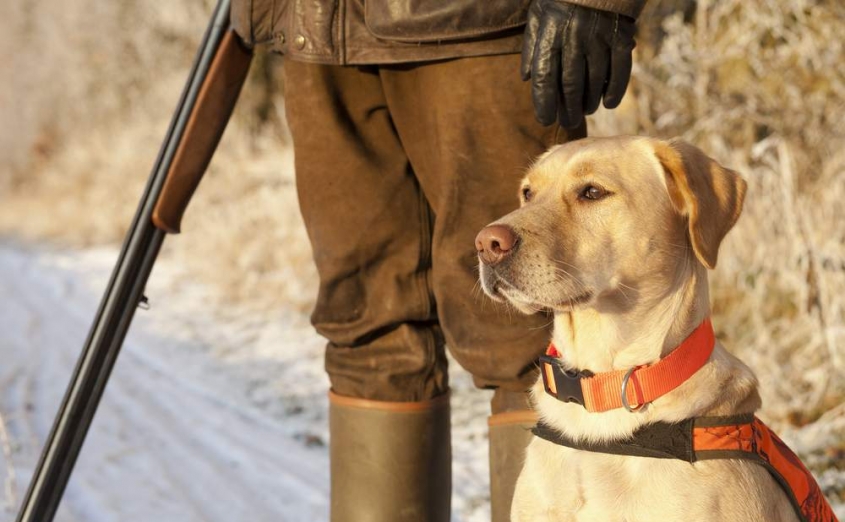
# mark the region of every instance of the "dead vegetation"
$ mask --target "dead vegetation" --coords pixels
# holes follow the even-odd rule
[[[845,48],[836,34],[841,31],[845,5],[835,1],[699,1],[690,8],[662,19],[663,37],[639,59],[629,103],[621,118],[604,115],[602,132],[624,132],[683,137],[743,174],[750,183],[745,213],[727,241],[711,284],[716,322],[728,344],[757,370],[763,384],[765,412],[770,418],[807,424],[842,401],[845,365],[845,204],[845,93]]]
[[[840,420],[845,386],[845,86],[845,53],[842,36],[845,5],[837,0],[756,1],[724,0],[653,0],[643,18],[633,83],[621,108],[592,117],[592,133],[599,135],[626,133],[684,137],[745,176],[750,186],[745,214],[725,245],[711,284],[716,325],[727,344],[754,367],[761,379],[767,420],[778,426],[809,424],[833,410]],[[212,3],[208,0],[129,2],[35,0],[10,4],[0,26],[0,65],[4,70],[0,106],[0,234],[84,244],[119,241],[129,221],[180,90]],[[278,60],[264,57],[258,62],[210,171],[186,217],[183,236],[169,239],[166,254],[183,260],[197,277],[221,285],[224,298],[263,308],[290,301],[305,311],[310,305],[315,276],[296,205],[289,139],[284,124]]]

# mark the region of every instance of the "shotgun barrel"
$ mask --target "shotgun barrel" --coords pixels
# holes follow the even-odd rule
[[[137,307],[146,301],[143,291],[166,234],[179,232],[182,215],[203,175],[229,119],[249,69],[252,53],[230,28],[229,14],[230,0],[219,0],[216,6],[154,165],[137,210],[126,236],[117,262],[67,389],[17,517],[17,522],[51,522],[54,517]]]

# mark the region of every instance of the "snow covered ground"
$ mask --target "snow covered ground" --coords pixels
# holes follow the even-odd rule
[[[148,288],[152,309],[138,312],[56,518],[57,522],[148,522],[319,521],[328,519],[327,381],[322,368],[323,341],[312,330],[304,313],[280,309],[272,316],[260,316],[232,308],[206,305],[212,301],[204,288],[195,284],[165,260],[155,269]],[[12,521],[86,335],[117,253],[110,249],[71,252],[0,245],[0,448],[0,522]],[[473,390],[467,374],[455,372],[454,419],[455,455],[453,517],[456,521],[488,521],[486,427],[489,393]]]
[[[165,258],[155,269],[148,288],[152,309],[138,312],[56,519],[60,522],[147,522],[318,521],[327,519],[328,480],[326,379],[322,367],[322,341],[310,328],[306,315],[281,305],[271,314],[216,304],[208,289],[194,282]],[[0,522],[12,521],[57,408],[117,254],[115,250],[59,251],[0,242],[0,488]],[[474,390],[468,376],[453,363],[454,521],[488,522],[486,418],[490,393]],[[783,435],[797,449],[824,450],[822,441],[843,428],[844,411],[830,413],[831,422]],[[843,482],[843,473],[832,471],[820,477],[821,484]]]

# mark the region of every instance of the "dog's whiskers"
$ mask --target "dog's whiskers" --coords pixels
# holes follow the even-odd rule
[[[581,279],[575,276],[568,271],[560,267],[556,266],[555,265],[554,269],[556,273],[561,273],[566,276],[567,276],[568,280],[577,285],[581,291],[588,289]]]

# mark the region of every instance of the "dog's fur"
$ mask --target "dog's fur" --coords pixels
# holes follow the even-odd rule
[[[507,301],[522,312],[550,311],[555,315],[553,340],[567,368],[603,372],[653,363],[671,351],[709,315],[707,269],[715,267],[719,245],[740,214],[746,184],[736,173],[719,165],[698,149],[681,141],[667,142],[638,136],[581,140],[553,148],[537,160],[523,182],[521,208],[495,222],[514,230],[518,243],[501,262],[492,266],[481,263],[481,285],[492,298]],[[637,522],[690,521],[797,521],[786,495],[763,467],[747,461],[713,460],[691,464],[679,461],[595,453],[571,449],[534,437],[527,450],[525,465],[517,483],[512,510],[512,522],[617,521]],[[560,402],[544,392],[541,381],[531,391],[540,419],[570,437],[591,441],[623,439],[645,424],[656,421],[677,421],[692,417],[754,412],[760,405],[756,379],[751,370],[717,343],[709,361],[683,385],[632,414],[623,409],[591,414],[580,405]],[[582,196],[589,185],[597,187],[602,198],[593,201]]]

